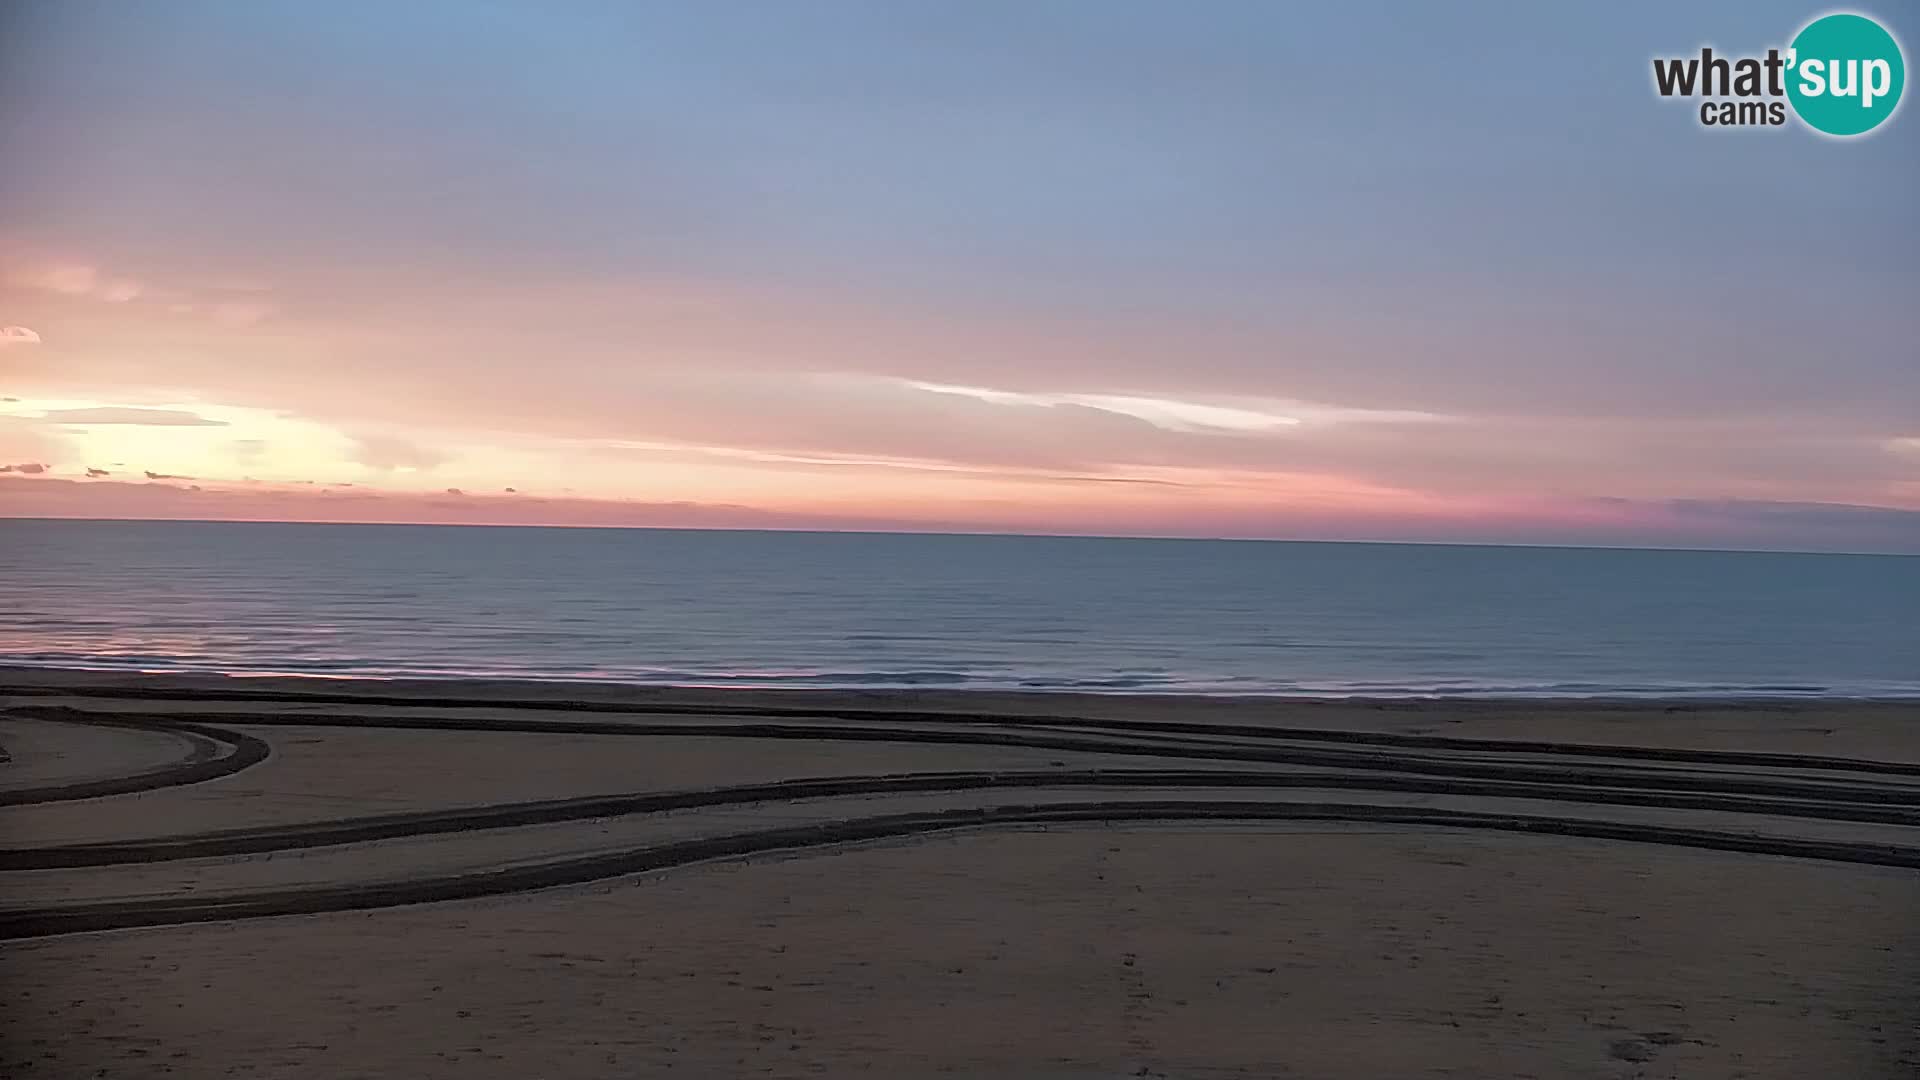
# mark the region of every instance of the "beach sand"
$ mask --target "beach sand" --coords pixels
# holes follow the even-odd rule
[[[242,680],[17,671],[0,673],[0,875],[0,1076],[460,1077],[753,1076],[1017,1077],[1912,1077],[1920,1074],[1920,710],[1910,703],[1297,702],[1061,695],[654,690],[603,686]]]

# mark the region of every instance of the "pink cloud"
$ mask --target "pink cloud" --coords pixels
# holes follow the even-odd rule
[[[272,315],[275,306],[255,297],[269,288],[257,283],[224,283],[206,288],[199,297],[187,289],[159,286],[130,277],[110,275],[98,266],[76,261],[53,261],[16,265],[5,274],[8,284],[63,296],[88,298],[119,306],[138,300],[164,305],[174,313],[202,312],[217,322],[237,326],[252,325]]]
[[[91,294],[99,284],[99,275],[95,267],[74,263],[64,263],[30,267],[17,268],[8,274],[8,280],[15,285],[66,295],[81,296]]]
[[[235,326],[249,326],[262,321],[271,316],[275,310],[274,306],[268,303],[253,301],[225,301],[212,304],[207,308],[214,319],[225,324]]]
[[[369,468],[385,471],[400,469],[431,469],[447,461],[445,455],[399,437],[375,434],[357,437],[350,459]]]
[[[258,520],[324,522],[795,529],[912,527],[912,523],[894,519],[866,519],[774,510],[724,503],[658,502],[470,494],[456,499],[445,495],[383,494],[361,490],[257,489],[243,490],[99,480],[24,479],[0,478],[0,517],[117,518],[136,520]]]
[[[45,413],[43,419],[52,422],[84,426],[99,425],[173,426],[227,426],[227,422],[209,419],[189,411],[132,407],[94,407],[54,410]]]
[[[8,282],[19,286],[69,296],[89,296],[112,303],[124,303],[140,296],[147,289],[143,283],[132,279],[106,276],[98,267],[78,262],[58,262],[38,266],[18,267],[7,275]]]
[[[9,325],[0,327],[0,347],[40,344],[42,340],[41,336],[35,331],[23,326]]]

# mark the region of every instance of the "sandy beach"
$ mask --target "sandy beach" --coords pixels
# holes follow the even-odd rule
[[[480,1077],[727,1076],[1047,1077],[1911,1077],[1920,1066],[1920,710],[1913,703],[1296,701],[1052,694],[641,689],[608,685],[235,679],[0,671],[0,975],[7,990],[0,1072],[10,1076]]]
[[[1920,1080],[1920,383],[1913,295],[1920,110],[1902,106],[1920,2],[1857,11],[1756,4],[812,3],[130,3],[0,0],[0,788],[0,1080]]]

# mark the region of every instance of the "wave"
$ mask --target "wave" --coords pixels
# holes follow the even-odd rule
[[[0,667],[164,674],[215,674],[241,678],[274,677],[381,680],[480,680],[611,683],[661,687],[872,690],[912,688],[932,689],[1303,698],[1429,699],[1434,698],[1830,699],[1855,700],[1920,698],[1920,682],[1869,681],[1827,684],[1783,682],[1664,681],[1660,682],[1413,680],[1295,680],[1135,671],[1074,673],[930,668],[851,670],[764,669],[683,669],[628,667],[561,669],[515,665],[450,666],[348,659],[238,658],[150,653],[0,652]]]

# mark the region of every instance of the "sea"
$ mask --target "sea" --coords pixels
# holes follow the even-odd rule
[[[955,535],[439,526],[0,520],[0,665],[353,678],[515,678],[709,686],[968,689],[1307,696],[1920,697],[1920,557],[1664,550]]]

